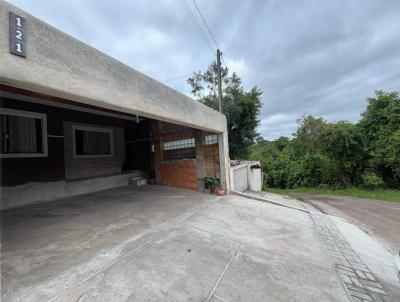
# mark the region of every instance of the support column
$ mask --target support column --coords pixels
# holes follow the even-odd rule
[[[230,173],[229,152],[228,137],[227,130],[223,133],[218,134],[219,154],[220,162],[220,166],[221,180],[220,178],[222,188],[225,190],[226,194],[228,194],[230,190]]]
[[[155,179],[156,184],[160,185],[162,184],[161,173],[161,168],[162,154],[160,138],[159,123],[159,121],[152,120],[151,125],[151,130],[152,144],[154,145],[153,160]]]
[[[202,131],[196,129],[195,134],[195,143],[196,163],[197,185],[197,189],[200,193],[205,191],[205,187],[204,178],[206,176],[205,171],[206,173],[205,168],[204,147],[204,136]]]

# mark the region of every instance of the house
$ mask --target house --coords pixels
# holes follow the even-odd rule
[[[227,125],[224,115],[184,95],[62,32],[8,3],[0,1],[0,62],[1,186],[2,208],[6,209],[45,200],[50,200],[130,184],[140,185],[152,178],[156,184],[204,191],[204,176],[218,177],[224,190],[229,192],[229,173]]]

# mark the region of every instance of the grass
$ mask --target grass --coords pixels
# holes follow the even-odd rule
[[[400,190],[378,189],[374,190],[370,190],[358,188],[335,189],[317,188],[300,188],[290,189],[268,188],[264,188],[264,191],[283,195],[287,195],[299,198],[295,193],[303,193],[319,195],[331,195],[348,196],[364,198],[371,199],[391,201],[396,202],[400,202]]]

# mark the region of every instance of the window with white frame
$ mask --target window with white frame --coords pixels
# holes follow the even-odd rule
[[[46,115],[41,113],[4,108],[0,108],[0,126],[1,136],[0,157],[4,158],[21,157],[45,157],[48,155],[47,146],[47,126]]]
[[[73,126],[74,149],[74,153],[75,157],[108,157],[113,155],[113,134],[112,129],[98,128],[82,126]]]
[[[193,138],[189,138],[191,139],[185,139],[172,141],[164,142],[164,150],[173,150],[178,149],[195,147],[195,139]]]
[[[205,138],[205,145],[217,144],[218,142],[218,136],[216,135],[206,135]]]

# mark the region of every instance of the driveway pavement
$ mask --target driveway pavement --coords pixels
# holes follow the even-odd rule
[[[314,195],[302,194],[301,196],[312,205],[324,212],[328,214],[343,218],[356,224],[380,242],[395,255],[399,254],[400,248],[400,203],[396,202],[383,201],[368,199],[340,196]]]
[[[319,223],[325,221],[306,212],[232,195],[220,198],[210,195],[165,187],[149,186],[135,190],[127,187],[6,211],[2,214],[2,301],[213,301],[357,301],[344,282],[330,253]],[[368,249],[359,261],[370,262],[376,271],[372,272],[376,282],[371,285],[384,287],[384,301],[399,301],[400,289],[393,280],[391,259],[374,244],[374,249]],[[338,234],[344,233],[343,242],[347,240],[359,250],[369,245],[371,240],[366,234],[359,243],[359,228],[352,229],[352,225],[342,221],[329,218],[330,223],[336,226]],[[381,296],[367,295],[376,301]],[[355,293],[361,295],[366,285]],[[381,258],[376,260],[376,253]]]

